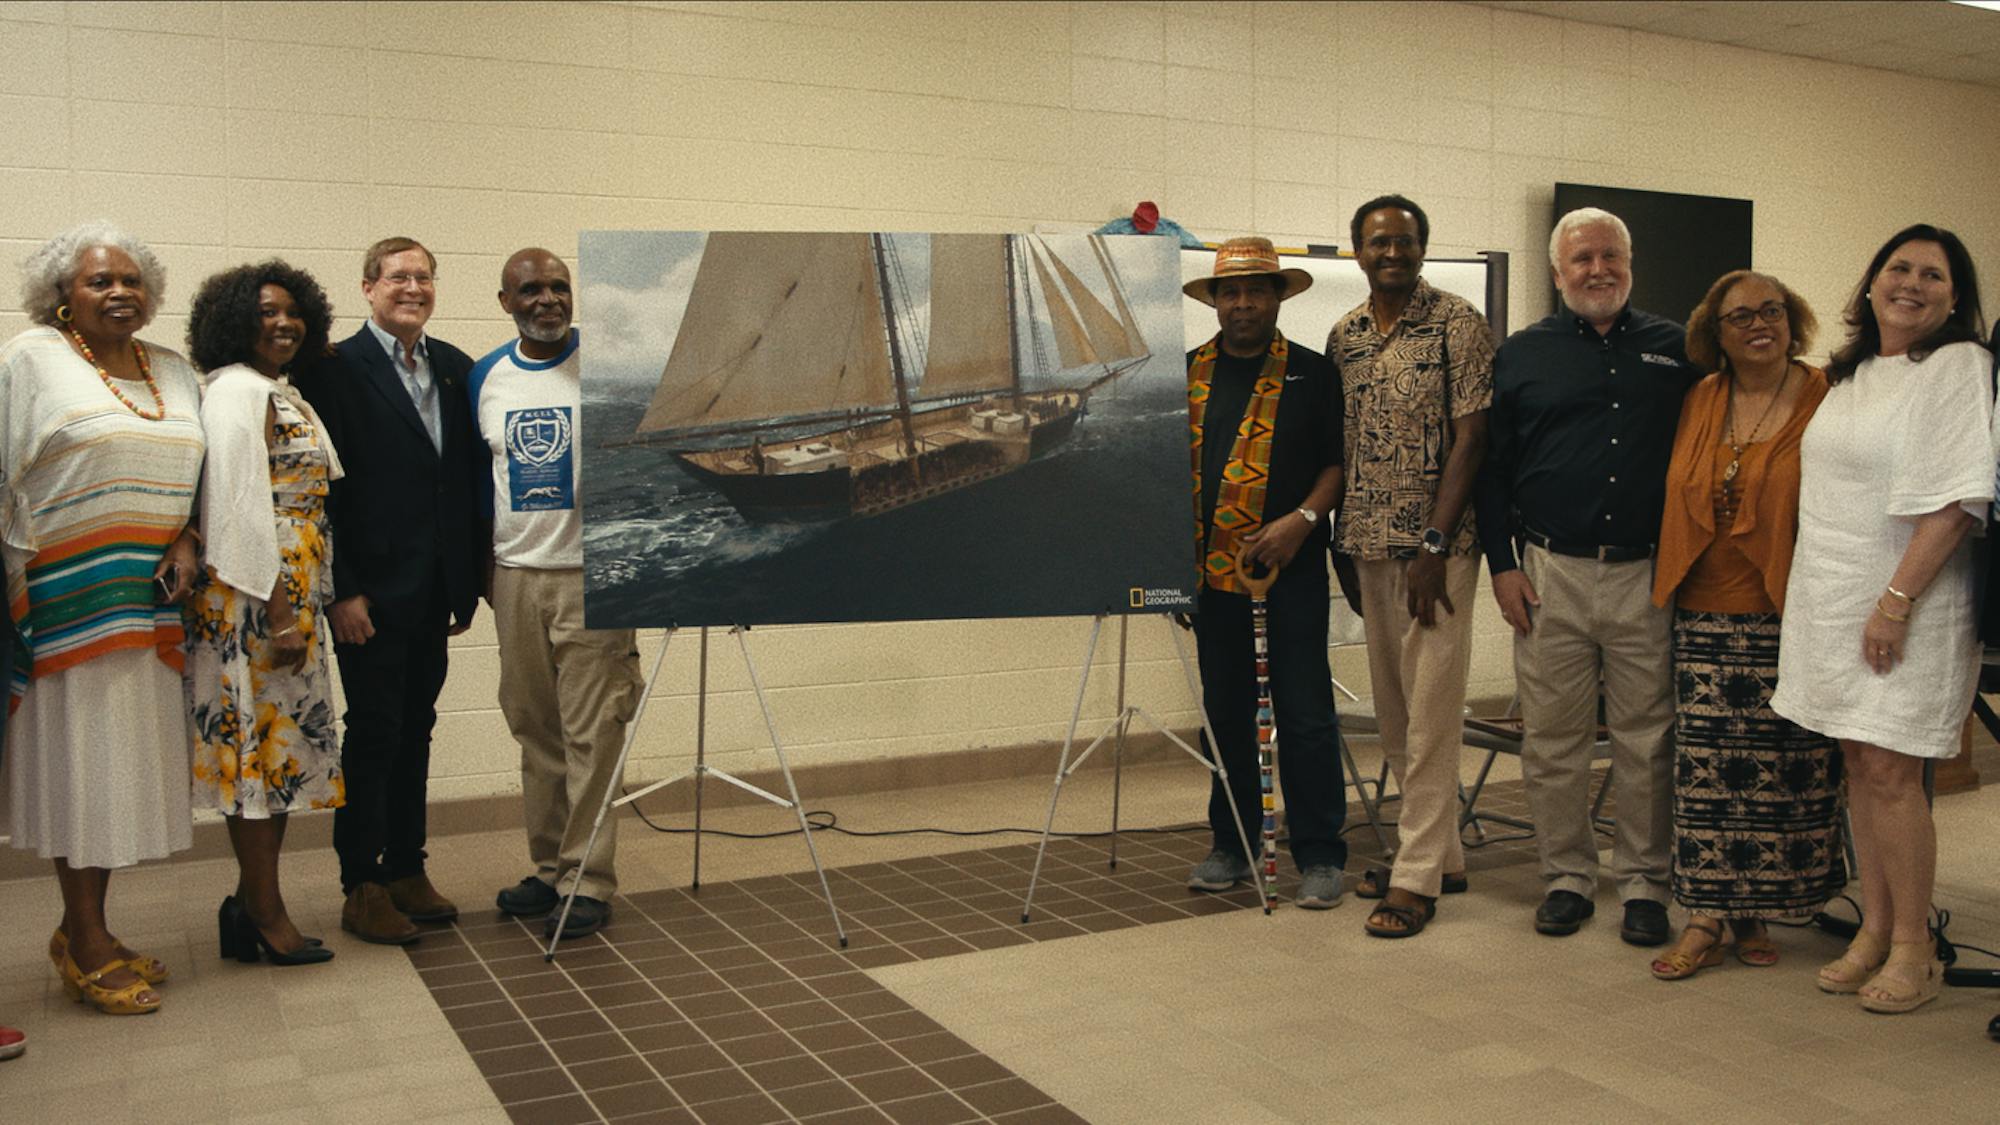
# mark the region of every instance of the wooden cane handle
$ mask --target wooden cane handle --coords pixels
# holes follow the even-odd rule
[[[1258,578],[1253,576],[1252,571],[1256,565],[1248,559],[1248,545],[1240,545],[1234,560],[1234,570],[1237,577],[1253,597],[1261,597],[1269,590],[1277,578],[1281,568],[1277,567],[1269,567],[1264,577]]]

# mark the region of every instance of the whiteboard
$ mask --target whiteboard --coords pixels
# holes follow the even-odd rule
[[[1289,339],[1315,351],[1323,351],[1331,329],[1337,320],[1369,297],[1368,281],[1354,258],[1280,254],[1281,267],[1305,269],[1315,280],[1308,290],[1282,302],[1278,328]],[[1499,269],[1501,292],[1505,293],[1505,260],[1475,259],[1429,259],[1423,265],[1422,276],[1435,288],[1463,297],[1491,321],[1487,303],[1489,269]],[[1214,308],[1188,298],[1182,302],[1187,346],[1190,351],[1215,335],[1219,328]],[[1214,268],[1215,251],[1185,249],[1180,253],[1183,282],[1211,275]],[[1497,338],[1505,335],[1505,325],[1493,325]]]

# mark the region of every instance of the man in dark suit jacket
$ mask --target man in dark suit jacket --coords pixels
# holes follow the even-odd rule
[[[393,238],[377,242],[365,255],[362,288],[372,310],[369,322],[299,384],[325,423],[346,470],[330,496],[335,599],[329,613],[347,706],[342,754],[346,803],[335,815],[335,839],[345,900],[341,927],[368,941],[404,945],[420,935],[413,921],[450,921],[458,910],[433,887],[424,871],[428,761],[436,702],[447,671],[447,637],[469,628],[482,590],[490,533],[478,516],[477,490],[485,479],[484,448],[476,441],[464,387],[472,361],[463,351],[423,333],[435,303],[435,258],[413,239]]]

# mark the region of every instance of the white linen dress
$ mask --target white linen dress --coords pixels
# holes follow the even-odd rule
[[[1778,683],[1771,709],[1808,729],[1925,758],[1953,758],[1976,685],[1980,649],[1976,638],[1971,536],[1952,556],[1912,610],[1903,661],[1881,676],[1862,661],[1862,630],[1909,544],[1917,517],[1957,504],[1984,524],[1995,490],[1994,405],[1990,355],[1975,343],[1958,343],[1940,349],[1918,363],[1905,356],[1871,358],[1830,391],[1803,435],[1799,527],[1782,628]]]

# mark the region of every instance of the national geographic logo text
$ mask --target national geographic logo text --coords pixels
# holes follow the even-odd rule
[[[1135,609],[1184,609],[1193,606],[1193,596],[1184,591],[1174,588],[1152,588],[1132,587],[1129,591],[1129,607]]]

